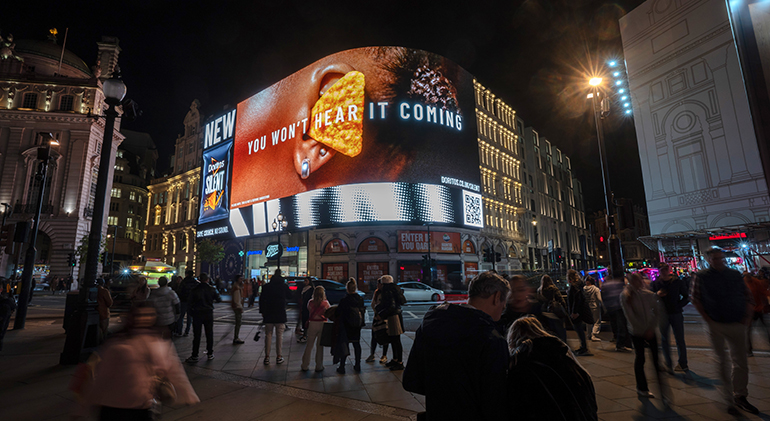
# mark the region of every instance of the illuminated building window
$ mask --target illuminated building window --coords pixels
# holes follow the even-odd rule
[[[129,217],[126,220],[126,227],[131,228],[133,227],[133,218]]]
[[[111,191],[111,197],[118,198],[120,198],[122,192],[120,188],[112,188]]]
[[[132,201],[136,201],[136,192],[132,191],[129,194],[129,199]]]
[[[116,164],[114,167],[115,171],[124,171],[124,166],[123,168],[122,164]]]
[[[74,97],[71,95],[65,95],[60,98],[59,103],[59,110],[62,111],[72,111],[73,109]]]
[[[38,94],[36,93],[27,93],[23,95],[22,108],[33,109],[37,108],[38,98]]]
[[[114,216],[108,216],[108,225],[117,226],[118,224],[118,218]]]

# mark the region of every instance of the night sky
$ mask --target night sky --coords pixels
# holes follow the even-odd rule
[[[598,151],[590,105],[585,98],[585,77],[612,56],[623,58],[617,19],[643,2],[639,0],[622,0],[614,3],[591,0],[555,0],[442,2],[432,1],[345,2],[272,0],[241,2],[221,1],[199,2],[188,1],[78,2],[8,2],[0,16],[0,30],[4,36],[10,32],[18,39],[46,39],[49,28],[58,27],[60,44],[66,28],[70,28],[66,46],[90,66],[94,64],[101,35],[119,36],[122,51],[119,61],[129,97],[138,103],[144,114],[135,122],[125,122],[124,127],[150,133],[159,149],[159,172],[167,170],[177,134],[183,131],[182,122],[192,100],[198,97],[207,116],[235,104],[324,56],[346,49],[376,45],[396,45],[422,49],[446,56],[473,74],[479,81],[516,110],[521,117],[572,159],[573,170],[583,184],[587,211],[604,209]],[[627,197],[644,206],[644,193],[633,121],[616,111],[605,126],[611,177],[617,197]]]

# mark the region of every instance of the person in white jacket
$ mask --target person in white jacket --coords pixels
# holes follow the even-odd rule
[[[660,372],[658,356],[658,346],[656,334],[662,309],[656,294],[646,288],[643,278],[637,273],[631,273],[628,277],[629,282],[621,295],[621,306],[627,320],[629,332],[632,338],[635,354],[634,368],[638,395],[647,398],[654,398],[648,387],[644,369],[645,357],[644,351],[646,346],[650,348],[653,366],[657,376],[661,391],[664,404],[668,405],[670,401],[665,382]]]
[[[586,276],[585,280],[584,293],[586,301],[592,313],[594,321],[592,329],[591,340],[598,342],[602,340],[597,336],[601,333],[601,317],[603,304],[601,294],[601,290],[596,286],[596,282],[594,278],[590,276]]]

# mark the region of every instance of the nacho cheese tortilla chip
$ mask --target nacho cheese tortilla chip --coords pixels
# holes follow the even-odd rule
[[[364,74],[355,70],[347,73],[333,85],[321,96],[312,109],[312,122],[309,135],[317,141],[339,152],[351,157],[358,155],[362,149],[364,100]]]

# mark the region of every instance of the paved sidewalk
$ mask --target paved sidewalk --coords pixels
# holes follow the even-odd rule
[[[354,373],[349,359],[346,375],[337,374],[326,351],[324,372],[316,373],[312,362],[309,372],[300,372],[301,357],[306,345],[296,342],[291,323],[283,339],[284,364],[276,366],[274,344],[269,365],[263,365],[265,334],[256,344],[252,339],[258,326],[243,326],[242,331],[243,345],[232,345],[232,323],[216,323],[215,328],[214,360],[185,366],[192,383],[202,400],[201,404],[187,408],[166,408],[164,420],[253,420],[327,419],[354,420],[414,419],[416,412],[424,409],[424,399],[403,390],[400,381],[403,372],[391,372],[379,363],[362,363],[362,373]],[[731,419],[720,400],[711,351],[706,348],[689,349],[691,375],[687,377],[680,373],[666,377],[674,394],[674,406],[664,412],[659,392],[653,382],[649,384],[657,399],[641,400],[636,396],[632,353],[614,353],[614,344],[605,341],[589,343],[594,356],[578,359],[592,375],[597,394],[600,420],[670,419],[719,420]],[[7,333],[5,349],[0,355],[0,394],[3,398],[2,418],[17,420],[67,420],[75,399],[67,387],[74,368],[58,366],[58,358],[65,338],[59,321],[34,319],[27,322],[27,330]],[[770,412],[770,354],[757,351],[750,361],[749,400],[767,415],[754,416],[742,413],[748,419],[768,419]],[[181,358],[189,357],[192,340],[191,336],[173,340]],[[363,357],[368,356],[370,332],[366,328],[363,333]],[[411,348],[413,333],[406,333],[403,338],[405,358]],[[577,348],[577,340],[569,338],[570,345]],[[648,378],[654,378],[648,364]]]

